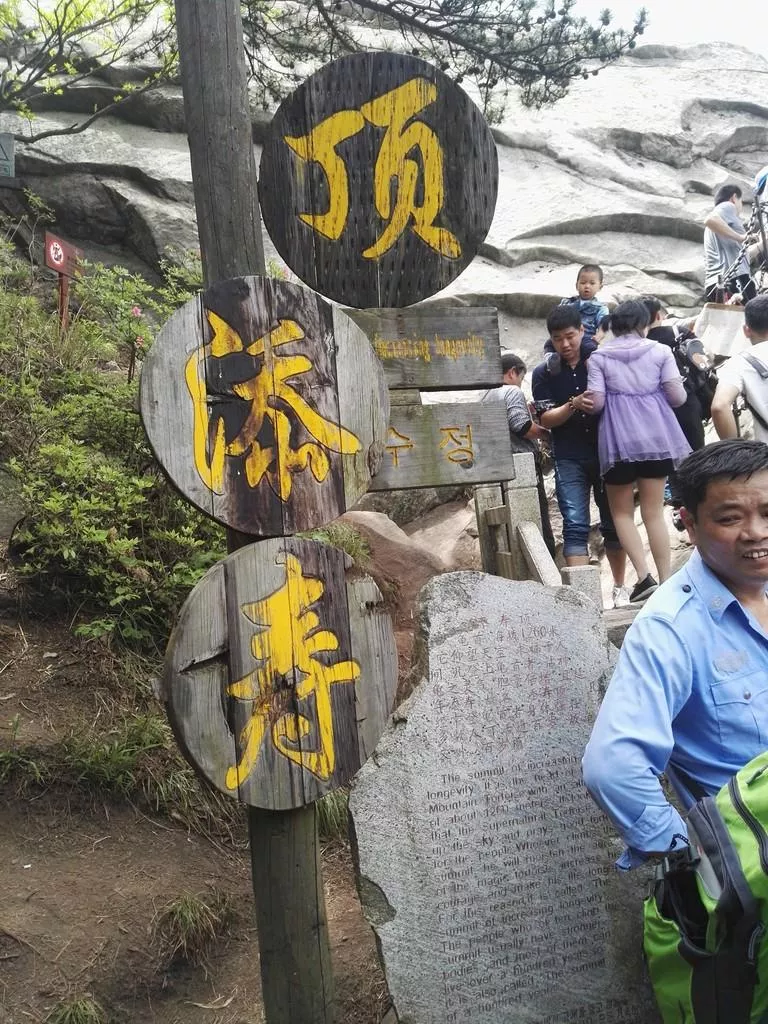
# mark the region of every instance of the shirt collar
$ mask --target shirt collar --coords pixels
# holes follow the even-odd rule
[[[710,615],[716,622],[720,622],[726,610],[734,603],[741,607],[737,599],[729,589],[724,585],[702,559],[698,549],[694,549],[685,567],[687,574],[697,593],[706,606]]]

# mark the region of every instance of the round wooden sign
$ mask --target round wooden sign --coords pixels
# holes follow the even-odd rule
[[[494,141],[483,115],[459,86],[429,63],[389,51],[347,55],[316,72],[283,102],[273,118],[260,163],[259,193],[264,223],[281,257],[306,284],[328,297],[355,308],[408,306],[444,288],[469,265],[490,228],[497,196],[498,164]]]
[[[347,783],[373,751],[393,706],[397,677],[397,655],[391,621],[374,581],[366,576],[348,574],[352,559],[339,549],[308,540],[289,538],[264,540],[239,550],[212,568],[193,590],[181,611],[166,653],[163,687],[170,722],[185,756],[219,790],[248,805],[280,810],[304,805]]]
[[[205,513],[242,533],[264,537],[292,534],[331,522],[364,495],[385,448],[390,403],[381,366],[365,334],[341,311],[301,286],[267,278],[249,277],[220,282],[186,304],[164,325],[142,368],[140,401],[144,426],[157,459],[181,493]]]

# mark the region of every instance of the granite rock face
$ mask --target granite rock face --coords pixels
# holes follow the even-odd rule
[[[619,875],[613,864],[619,846],[609,824],[587,795],[580,778],[580,760],[604,685],[616,657],[594,605],[569,589],[550,590],[539,585],[466,572],[436,577],[421,594],[421,682],[398,711],[371,759],[356,778],[350,800],[363,909],[376,932],[395,1009],[402,1024],[656,1024],[658,1018],[644,973],[640,942],[641,903],[645,877]]]
[[[600,262],[606,270],[604,297],[615,300],[650,291],[674,309],[696,308],[702,297],[702,220],[712,205],[712,190],[727,179],[746,184],[768,160],[768,103],[765,99],[766,60],[730,44],[709,44],[685,49],[646,46],[594,77],[575,83],[569,95],[552,108],[531,112],[511,99],[503,123],[494,129],[500,160],[499,198],[492,228],[477,260],[440,296],[454,302],[491,303],[517,318],[543,318],[557,298],[573,293],[576,270],[582,262]],[[124,120],[106,116],[81,135],[47,139],[18,151],[17,168],[24,185],[41,194],[57,213],[57,228],[89,252],[89,244],[122,247],[153,267],[169,242],[183,248],[195,243],[194,206],[180,92],[175,84],[139,96],[123,112]],[[72,124],[76,115],[58,108],[65,103],[82,112],[109,98],[111,88],[103,78],[93,78],[76,93],[51,98],[34,123],[34,131]],[[29,130],[11,114],[2,114],[0,130]],[[254,140],[263,139],[264,115],[253,111]],[[372,45],[376,45],[375,29],[365,28]],[[267,242],[267,257],[276,258],[274,248]]]

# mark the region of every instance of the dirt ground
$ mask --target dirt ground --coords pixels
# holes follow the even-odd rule
[[[8,783],[0,791],[0,1024],[43,1021],[61,999],[89,994],[104,1007],[110,1024],[255,1024],[262,1021],[257,940],[245,836],[232,842],[197,834],[165,817],[153,817],[127,802],[92,803],[77,792],[54,786],[22,796]],[[115,707],[114,680],[107,680],[91,648],[71,636],[66,625],[15,618],[0,587],[0,752],[14,744],[40,746],[56,742],[77,726],[108,721]],[[388,1003],[372,932],[361,915],[348,848],[338,840],[324,848],[323,867],[335,977],[338,1024],[378,1024]],[[230,895],[236,911],[231,933],[217,944],[204,967],[162,963],[152,939],[152,922],[168,902],[185,893],[205,893],[213,889]]]

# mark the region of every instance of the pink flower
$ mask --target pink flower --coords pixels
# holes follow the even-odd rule
[[[142,309],[138,306],[134,306],[131,310],[131,316],[136,318],[141,317],[142,313]]]

